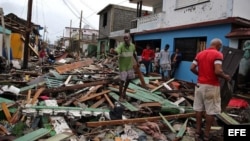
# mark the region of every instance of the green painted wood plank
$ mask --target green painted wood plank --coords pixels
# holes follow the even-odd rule
[[[126,101],[124,102],[120,102],[121,104],[131,111],[139,111],[139,109],[135,107],[131,104]],[[116,100],[119,101],[119,97],[116,93],[112,92],[110,92],[109,95]]]
[[[53,79],[47,78],[45,78],[46,85],[50,88],[53,88],[58,87],[62,85],[63,85],[64,81],[60,80]]]
[[[60,80],[65,79],[68,77],[64,75],[60,75],[58,72],[51,70],[50,69],[50,73],[51,73],[58,79],[62,79]]]
[[[139,79],[135,79],[131,81],[133,82],[132,83],[136,84],[137,85],[141,84],[140,83],[140,80]]]
[[[126,92],[126,95],[130,97],[135,99],[140,100],[143,102],[152,102],[152,100],[142,97],[136,93],[132,93]],[[119,89],[111,87],[108,87],[109,90],[110,88],[110,90],[115,92],[119,92]]]
[[[175,130],[165,117],[160,113],[159,114],[163,120],[164,122],[174,134],[175,133],[177,132]]]
[[[61,133],[57,134],[54,136],[44,140],[45,141],[61,141],[68,138],[74,134],[66,132],[65,133]]]
[[[0,97],[0,103],[4,103],[3,102],[7,104],[10,103],[15,103],[15,101],[4,98]]]
[[[186,130],[187,127],[188,117],[185,122],[180,129],[176,136],[178,138],[184,137],[183,136]]]
[[[147,90],[146,89],[139,86],[135,84],[131,83],[130,82],[128,88],[135,90],[136,90],[149,91]]]
[[[20,92],[26,91],[36,87],[40,85],[46,84],[45,83],[45,81],[41,82],[37,84],[34,84],[20,88]]]
[[[42,137],[50,132],[50,130],[43,128],[41,128],[25,135],[14,140],[15,141],[34,141]]]
[[[219,115],[229,122],[231,124],[236,125],[241,124],[239,122],[235,120],[231,117],[226,114],[226,113],[223,112],[219,114]]]

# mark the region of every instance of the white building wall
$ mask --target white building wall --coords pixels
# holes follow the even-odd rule
[[[241,17],[246,19],[250,19],[250,0],[234,0],[233,3],[233,11],[232,16],[235,17]]]
[[[233,7],[232,6],[232,0],[210,0],[210,2],[207,2],[184,8],[178,9],[176,9],[176,0],[164,0],[163,4],[165,4],[168,6],[163,6],[163,11],[165,11],[166,15],[166,21],[165,25],[168,27],[182,25],[196,23],[214,20],[223,19],[227,18],[230,14],[230,10],[228,11],[229,6]],[[242,1],[246,1],[248,0],[244,0]]]

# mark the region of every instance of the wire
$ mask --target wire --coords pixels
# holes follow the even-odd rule
[[[44,25],[46,25],[45,20],[45,16],[44,12],[45,14],[44,9],[44,2],[43,0],[41,4],[42,6],[42,14]]]
[[[23,16],[24,8],[25,10],[26,6],[24,6],[26,4],[28,4],[28,0],[25,0],[27,1],[23,3],[23,4],[23,8],[21,12],[21,17],[23,17],[22,14]]]
[[[66,2],[67,1],[63,0],[64,3],[72,13],[74,15],[78,18],[80,18],[78,16],[71,8]]]

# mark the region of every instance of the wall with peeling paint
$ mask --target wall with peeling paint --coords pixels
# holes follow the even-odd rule
[[[163,11],[165,11],[166,15],[165,20],[166,18],[165,25],[166,27],[170,27],[175,26],[189,24],[207,21],[209,21],[228,18],[229,17],[236,16],[245,18],[250,19],[250,8],[247,7],[250,5],[250,1],[248,0],[237,0],[210,0],[210,1],[195,5],[182,8],[176,9],[176,0],[163,0],[167,2],[164,2]]]

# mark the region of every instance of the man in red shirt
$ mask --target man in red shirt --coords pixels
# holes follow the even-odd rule
[[[154,51],[152,50],[149,44],[147,44],[145,49],[143,51],[141,57],[142,63],[144,64],[146,71],[146,76],[147,76],[150,70],[149,69],[151,65],[151,63],[154,59],[155,55]]]
[[[214,120],[214,115],[219,114],[221,111],[220,85],[219,81],[219,77],[226,79],[228,81],[231,79],[229,75],[225,74],[222,69],[222,65],[223,55],[220,51],[220,50],[222,46],[222,42],[220,39],[216,38],[211,41],[210,46],[209,48],[205,50],[198,53],[195,58],[192,64],[191,65],[190,69],[194,74],[198,75],[198,83],[196,88],[195,89],[195,94],[194,103],[193,107],[196,112],[196,135],[197,139],[200,138],[201,133],[202,117],[204,112],[206,112],[205,121],[206,121],[205,125],[204,138],[203,140],[209,140],[209,135],[210,129]]]

